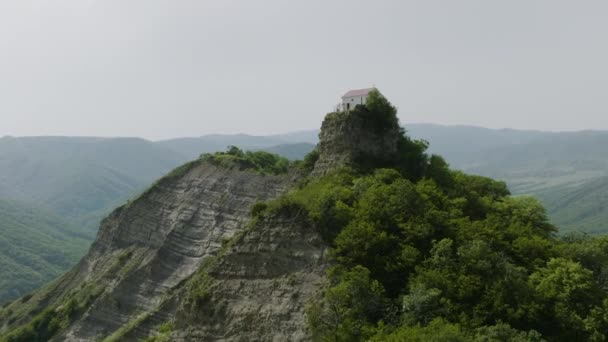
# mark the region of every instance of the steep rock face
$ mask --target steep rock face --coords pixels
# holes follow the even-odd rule
[[[97,238],[89,252],[73,270],[29,299],[33,315],[45,308],[60,304],[71,298],[85,297],[85,311],[79,314],[61,334],[54,337],[54,341],[91,341],[106,337],[144,313],[156,310],[170,294],[199,269],[203,260],[218,253],[223,243],[245,227],[250,215],[249,210],[254,202],[270,200],[284,192],[295,179],[292,175],[270,176],[223,168],[206,162],[196,161],[181,168],[174,174],[164,178],[136,200],[116,210],[103,221]],[[29,315],[25,317],[7,319],[14,325],[32,319]],[[8,326],[8,322],[0,322],[0,326]]]
[[[329,247],[308,221],[307,214],[299,212],[273,212],[251,219],[250,210],[254,202],[274,200],[290,188],[300,177],[295,174],[276,176],[262,175],[199,160],[182,166],[161,180],[136,200],[116,210],[103,221],[96,240],[88,253],[74,269],[44,289],[36,293],[26,306],[15,305],[15,313],[0,319],[0,334],[32,320],[35,315],[49,308],[60,315],[69,303],[75,303],[64,322],[66,326],[53,336],[53,341],[136,341],[160,334],[172,341],[310,341],[311,336],[306,323],[305,306],[327,281],[326,272],[330,264],[326,255]],[[318,147],[319,157],[310,176],[317,177],[344,166],[353,166],[369,157],[387,160],[396,156],[399,136],[399,126],[373,127],[378,121],[363,107],[353,111],[328,114],[323,123]],[[170,321],[174,328],[169,332],[160,329]]]
[[[322,176],[331,170],[344,166],[354,166],[361,157],[369,156],[386,160],[396,157],[398,142],[400,134],[398,125],[380,130],[370,128],[374,123],[373,117],[370,117],[370,113],[359,107],[350,111],[330,113],[326,116],[322,124],[318,145],[319,159],[316,163],[312,176]]]
[[[327,263],[326,252],[327,246],[316,231],[306,222],[305,217],[297,215],[280,215],[259,221],[235,241],[233,246],[208,270],[208,276],[212,283],[209,289],[209,298],[198,308],[183,307],[178,315],[184,318],[182,322],[194,322],[184,330],[172,336],[172,340],[193,341],[304,341],[311,340],[304,313],[307,302],[325,282]]]
[[[160,335],[168,341],[311,341],[311,335],[306,322],[305,309],[309,301],[326,282],[326,271],[329,265],[327,258],[327,245],[308,222],[305,213],[291,213],[274,215],[252,222],[219,251],[218,255],[206,257],[197,270],[188,280],[169,291],[158,305],[141,315],[134,315],[120,340],[137,341],[159,334],[159,328],[163,323],[171,321],[176,322],[170,333]]]
[[[130,321],[140,312],[152,309],[160,303],[164,295],[194,273],[204,258],[216,254],[221,247],[223,241],[230,238],[247,223],[250,206],[255,202],[275,198],[285,190],[290,181],[288,177],[262,176],[247,172],[233,171],[203,163],[188,171],[177,181],[162,182],[131,205],[115,212],[103,223],[98,237],[89,254],[80,264],[80,271],[85,273],[85,281],[102,273],[108,268],[106,260],[124,249],[135,250],[129,258],[138,260],[123,277],[112,277],[103,296],[91,306],[86,315],[76,324],[72,325],[65,335],[68,340],[88,340],[111,333]]]

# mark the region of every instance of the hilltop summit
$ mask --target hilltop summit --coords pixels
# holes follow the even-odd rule
[[[319,159],[316,164],[313,174],[318,177],[330,171],[344,166],[353,167],[363,164],[369,159],[389,161],[397,159],[398,147],[401,135],[400,127],[396,115],[396,110],[377,90],[373,89],[366,93],[366,103],[356,105],[353,109],[334,112],[327,115],[322,124],[318,147]]]
[[[311,174],[316,177],[322,176],[340,168],[347,167],[363,171],[369,171],[376,168],[389,167],[394,168],[414,179],[420,178],[426,171],[428,160],[424,152],[427,147],[425,142],[412,140],[406,135],[399,122],[396,109],[377,89],[373,88],[367,93],[365,104],[360,104],[349,110],[342,110],[327,114],[322,124],[317,147],[318,159]]]

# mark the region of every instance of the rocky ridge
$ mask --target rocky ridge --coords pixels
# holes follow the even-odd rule
[[[326,283],[326,271],[329,266],[327,255],[328,246],[301,212],[281,212],[253,219],[250,212],[254,203],[277,199],[303,176],[294,171],[284,175],[266,175],[219,165],[210,161],[197,160],[179,168],[160,180],[137,199],[117,209],[103,221],[96,239],[89,252],[73,270],[33,295],[26,303],[14,303],[9,306],[10,314],[0,314],[0,335],[40,317],[47,310],[53,310],[53,315],[64,317],[63,328],[49,333],[54,341],[136,341],[150,337],[174,341],[305,341],[312,339],[306,323],[305,308],[310,299]],[[329,113],[323,123],[318,148],[319,156],[311,175],[316,178],[342,166],[354,165],[361,155],[368,154],[390,159],[396,152],[396,142],[399,136],[398,128],[381,132],[369,130],[365,117],[353,112]]]
[[[247,171],[229,170],[207,162],[197,161],[183,167],[160,181],[137,199],[117,209],[103,221],[97,238],[89,252],[74,269],[44,289],[38,292],[24,305],[16,306],[13,315],[0,322],[4,330],[29,320],[42,309],[63,303],[69,298],[89,297],[85,307],[63,332],[52,339],[56,341],[90,341],[108,337],[147,312],[157,312],[162,303],[181,287],[198,269],[207,258],[215,256],[226,242],[247,225],[250,208],[255,202],[273,199],[285,191],[294,181],[294,175],[275,176],[255,174]],[[153,325],[136,329],[142,336],[153,329]],[[170,321],[172,315],[168,312],[165,316]]]

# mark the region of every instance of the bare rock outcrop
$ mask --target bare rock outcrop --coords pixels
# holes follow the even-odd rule
[[[371,155],[376,159],[392,160],[398,153],[397,147],[400,133],[398,124],[380,129],[372,128],[376,121],[373,116],[359,105],[355,110],[331,113],[326,116],[322,124],[318,146],[319,158],[313,171],[313,176],[321,176],[336,168],[355,166],[362,160],[368,159]]]
[[[179,315],[185,319],[177,319],[188,327],[172,336],[172,340],[195,341],[309,341],[310,337],[305,316],[305,308],[310,298],[317,293],[326,280],[326,270],[328,265],[326,255],[327,246],[316,231],[308,224],[305,217],[297,216],[279,215],[259,221],[239,237],[231,248],[218,258],[217,263],[210,268],[206,277],[212,282],[209,286],[209,296],[199,308],[182,307]]]

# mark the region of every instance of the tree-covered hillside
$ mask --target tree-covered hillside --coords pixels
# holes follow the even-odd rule
[[[0,200],[0,303],[24,295],[60,275],[77,262],[86,251],[90,242],[90,236],[75,228],[70,223],[51,213],[25,204],[12,201]]]
[[[541,204],[532,197],[511,196],[505,183],[449,169],[441,157],[424,153],[425,144],[403,137],[399,145],[399,155],[407,156],[402,163],[397,158],[390,163],[367,159],[319,178],[311,178],[281,198],[258,207],[254,213],[259,220],[286,213],[306,213],[311,226],[319,231],[331,246],[330,256],[336,264],[327,272],[330,283],[308,306],[308,319],[315,338],[321,341],[602,341],[608,340],[608,283],[605,275],[608,270],[608,237],[592,238],[576,235],[557,239],[556,229],[549,221]],[[381,97],[380,103],[366,108],[392,108]],[[347,115],[356,116],[368,110],[358,107]]]
[[[608,177],[601,177],[573,184],[560,185],[537,191],[533,194],[544,204],[551,216],[552,221],[559,225],[565,231],[569,230],[582,231],[591,234],[606,234],[608,225]]]
[[[70,221],[88,231],[90,235],[94,236],[99,219],[111,209],[146,187],[154,180],[185,160],[175,152],[141,139],[66,138],[62,137],[47,137],[17,138],[5,137],[0,139],[0,198],[23,201],[46,209]]]
[[[520,133],[521,140],[510,141],[501,146],[489,145],[479,152],[472,150],[462,156],[445,154],[452,165],[468,172],[505,180],[513,193],[538,197],[547,209],[552,223],[559,227],[560,232],[581,231],[592,233],[608,233],[608,208],[602,192],[606,187],[606,176],[608,176],[608,152],[604,147],[608,142],[608,132],[588,132],[556,133],[540,133],[536,132]],[[451,146],[467,147],[465,142],[476,135],[465,138],[453,134]],[[484,146],[478,140],[475,146]],[[434,151],[440,151],[440,147],[435,146]],[[483,132],[488,130],[476,129]]]
[[[331,254],[337,265],[328,272],[332,284],[309,307],[310,324],[320,340],[335,341],[538,341],[604,341],[606,337],[608,305],[604,273],[608,267],[608,239],[576,237],[560,240],[554,236],[554,228],[548,221],[541,205],[530,197],[509,197],[504,183],[434,167],[421,180],[415,180],[393,169],[379,169],[369,175],[346,171],[307,184],[276,203],[269,203],[268,214],[294,207],[307,212],[313,225],[325,235],[333,247]]]
[[[174,141],[175,145],[165,142],[153,142],[141,139],[129,138],[32,137],[26,138],[0,137],[0,200],[5,210],[0,211],[0,234],[6,247],[10,238],[10,246],[0,251],[2,262],[0,270],[0,302],[20,296],[47,282],[73,265],[84,253],[97,232],[100,220],[112,210],[145,189],[163,174],[190,159],[189,153],[201,154],[206,151],[224,150],[233,141],[242,143],[248,149],[269,146],[276,142],[289,142],[288,138],[274,138],[242,136],[210,136],[189,146],[188,139]],[[66,238],[63,230],[69,227],[78,239]],[[46,260],[46,251],[64,255]],[[15,210],[10,210],[6,207],[9,201]]]
[[[504,180],[513,194],[523,194],[538,197],[547,209],[552,223],[559,227],[560,232],[582,231],[590,233],[608,233],[608,206],[604,206],[600,191],[608,173],[608,152],[604,147],[608,142],[608,132],[596,132],[592,131],[559,133],[505,129],[491,129],[469,126],[447,126],[427,124],[405,124],[406,131],[412,138],[429,141],[429,151],[443,156],[453,168],[476,174]],[[298,160],[314,148],[315,138],[319,131],[309,131],[308,134],[299,134],[308,144],[286,144],[269,150]]]

